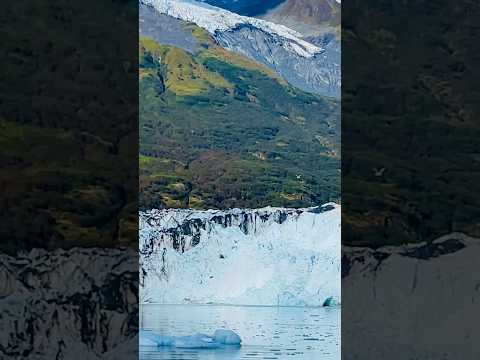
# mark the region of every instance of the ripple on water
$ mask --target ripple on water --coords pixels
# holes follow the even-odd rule
[[[140,360],[231,360],[252,359],[331,360],[340,360],[340,309],[298,308],[232,307],[226,306],[208,306],[142,305],[140,311],[140,327],[144,330],[152,330],[165,335],[189,335],[200,332],[205,333],[211,333],[219,328],[229,328],[238,333],[242,339],[242,347],[234,351],[191,350],[187,351],[176,349],[140,349]]]

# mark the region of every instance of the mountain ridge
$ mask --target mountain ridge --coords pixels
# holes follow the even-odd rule
[[[322,52],[322,49],[301,39],[301,34],[283,25],[276,24],[265,20],[249,17],[239,15],[217,7],[191,0],[140,0],[143,4],[152,6],[161,13],[186,21],[192,22],[205,29],[214,36],[217,31],[221,32],[230,30],[241,24],[247,24],[266,32],[280,36],[286,40],[283,45],[287,51],[294,52],[300,56],[305,57],[310,57]]]
[[[286,0],[277,6],[271,9],[265,14],[260,17],[263,19],[285,25],[297,31],[306,37],[323,35],[327,33],[332,33],[338,36],[340,31],[341,13],[341,4],[335,0]]]

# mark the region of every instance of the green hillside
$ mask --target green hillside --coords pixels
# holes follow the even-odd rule
[[[158,44],[151,38],[141,38],[139,50],[140,94],[140,208],[169,207],[216,208],[274,206],[309,206],[340,198],[340,130],[339,103],[335,100],[305,93],[288,85],[271,70],[246,58],[218,47],[204,31],[190,24],[188,28],[201,43],[201,50],[194,55],[175,47]]]

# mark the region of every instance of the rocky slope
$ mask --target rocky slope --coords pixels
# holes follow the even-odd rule
[[[247,56],[252,59],[268,66],[293,85],[305,91],[336,97],[340,97],[340,64],[339,57],[327,49],[322,48],[303,39],[301,34],[285,26],[255,18],[243,16],[219,8],[189,0],[141,0],[142,4],[154,7],[160,13],[194,23],[205,29],[224,47]]]
[[[317,36],[322,34],[336,32],[339,30],[341,17],[341,7],[340,3],[334,0],[286,0],[276,7],[267,12],[262,18],[269,21],[287,26],[301,33],[306,36]]]
[[[35,249],[26,254],[15,256],[0,254],[0,342],[0,358],[57,359],[133,359],[139,355],[131,352],[136,348],[138,325],[138,258],[134,250],[92,249],[75,248],[68,251],[62,250],[49,251]]]
[[[329,46],[312,56],[301,56],[277,45],[283,41],[278,35],[266,33],[248,25],[241,24],[230,30],[216,33],[215,37],[222,46],[245,55],[272,68],[291,84],[305,91],[340,98],[341,80],[341,61],[340,52],[334,48],[334,42]]]
[[[189,31],[185,28],[185,23],[173,17],[163,14],[161,14],[151,6],[140,3],[139,6],[139,35],[155,39],[159,43],[174,46],[185,50],[193,54],[200,50],[200,45],[198,39]]]
[[[153,210],[140,213],[140,301],[152,303],[218,303],[260,305],[305,305],[322,306],[327,299],[332,298],[334,303],[340,301],[340,206],[333,204],[327,204],[321,207],[301,209],[267,208],[251,210],[239,209],[224,211],[199,211],[175,209],[167,210]]]

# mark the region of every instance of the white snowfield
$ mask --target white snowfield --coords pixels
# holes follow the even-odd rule
[[[140,214],[140,301],[144,303],[168,303],[172,304],[193,303],[208,303],[246,305],[322,306],[327,298],[332,298],[332,304],[340,303],[341,269],[340,206],[332,203],[317,208],[297,209],[274,208],[270,207],[259,209],[236,209],[225,211],[202,211],[175,209],[165,210],[153,210]]]
[[[315,56],[315,54],[323,52],[323,49],[301,39],[301,34],[283,25],[275,24],[271,22],[255,18],[239,15],[226,10],[203,3],[192,0],[139,0],[144,4],[153,6],[158,12],[183,20],[192,22],[205,29],[210,33],[214,35],[217,31],[222,32],[228,31],[240,25],[249,25],[264,31],[267,33],[277,35],[285,39],[282,45],[285,49],[298,55],[307,58]]]

